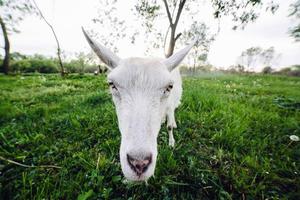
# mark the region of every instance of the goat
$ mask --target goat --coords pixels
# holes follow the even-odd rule
[[[169,145],[173,147],[175,143],[173,135],[173,129],[177,127],[174,114],[177,107],[179,106],[182,93],[182,81],[178,67],[177,67],[194,45],[196,40],[192,43],[167,59],[147,58],[143,58],[133,57],[125,59],[120,58],[108,49],[98,43],[89,36],[83,28],[83,32],[90,46],[98,56],[107,66],[110,72],[107,76],[108,82],[117,114],[119,129],[121,133],[120,158],[121,166],[123,174],[128,180],[137,181],[145,181],[154,174],[157,156],[157,139],[161,125],[166,119],[169,138]]]

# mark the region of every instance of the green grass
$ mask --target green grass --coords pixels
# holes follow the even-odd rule
[[[125,181],[121,171],[118,154],[120,139],[115,111],[108,90],[104,76],[79,76],[71,75],[64,79],[54,75],[37,75],[33,76],[0,76],[0,156],[27,165],[56,165],[63,168],[26,168],[0,160],[0,199],[156,199],[300,199],[300,142],[291,142],[289,135],[300,135],[300,78],[254,75],[209,75],[184,78],[184,90],[182,102],[176,113],[178,128],[175,132],[176,147],[172,150],[168,145],[168,138],[165,126],[161,129],[158,141],[159,145],[159,152],[155,177],[150,178],[147,185],[143,183],[129,183]]]

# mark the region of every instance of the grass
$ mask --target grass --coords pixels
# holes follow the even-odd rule
[[[143,183],[127,183],[122,175],[118,155],[120,140],[115,111],[107,88],[104,76],[82,76],[72,75],[63,79],[55,75],[34,75],[29,76],[0,76],[0,156],[29,166],[50,165],[60,165],[61,169],[53,168],[23,167],[0,159],[0,199],[163,199],[300,199],[300,142],[291,142],[289,135],[300,135],[300,78],[254,75],[208,75],[197,77],[185,77],[182,103],[176,113],[178,128],[175,132],[176,147],[172,150],[168,145],[167,129],[163,125],[158,139],[159,152],[155,177],[150,178],[147,185]]]

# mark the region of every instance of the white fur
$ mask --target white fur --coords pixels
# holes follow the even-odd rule
[[[157,138],[163,119],[167,117],[168,121],[168,126],[176,126],[174,115],[175,108],[179,105],[182,91],[181,80],[178,68],[174,70],[170,73],[165,65],[158,60],[137,58],[131,58],[122,61],[119,66],[108,75],[108,80],[113,82],[119,86],[117,91],[111,90],[117,113],[120,131],[122,136],[120,152],[120,157],[123,174],[130,180],[144,180],[153,175],[155,167],[157,154]],[[144,154],[151,153],[153,158],[152,163],[144,174],[140,177],[135,174],[130,168],[127,162],[126,153],[135,154]],[[164,94],[166,87],[173,82],[173,88],[169,94]],[[175,141],[171,132],[169,144],[173,146]]]
[[[111,52],[98,44],[94,41],[84,32],[89,43],[101,59],[107,64],[115,63],[109,67],[112,71],[108,74],[108,80],[111,84],[111,91],[117,114],[119,128],[121,136],[120,159],[122,170],[126,178],[130,180],[139,181],[146,180],[154,174],[157,156],[157,137],[162,123],[167,119],[167,124],[169,136],[169,145],[174,147],[175,141],[173,135],[173,128],[177,128],[174,114],[176,109],[180,103],[182,92],[182,83],[179,71],[176,67],[192,47],[192,44],[167,59],[145,58],[136,58],[120,59],[115,55],[111,55]],[[138,176],[130,167],[127,160],[127,154],[134,155],[135,158],[145,158],[145,156],[152,155],[152,161],[145,172]],[[168,91],[169,85],[173,85],[172,89]],[[103,57],[102,52],[106,53]]]

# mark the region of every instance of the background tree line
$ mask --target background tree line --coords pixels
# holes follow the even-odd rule
[[[237,60],[237,64],[224,69],[217,68],[211,65],[207,60],[207,54],[197,54],[198,48],[195,48],[191,54],[190,63],[182,65],[180,69],[183,74],[190,75],[197,75],[198,73],[209,72],[236,73],[252,73],[275,74],[293,76],[300,76],[300,65],[287,66],[278,70],[272,68],[271,64],[277,60],[280,54],[276,53],[274,47],[263,49],[260,47],[250,47],[242,52]],[[16,74],[23,73],[60,73],[61,68],[60,67],[58,57],[46,57],[46,56],[37,54],[33,55],[24,55],[17,52],[10,53],[10,73]],[[79,52],[70,58],[72,56],[66,56],[64,52],[63,55],[65,74],[72,73],[77,73],[81,74],[88,73],[93,73],[96,75],[99,73],[105,73],[106,69],[104,65],[99,64],[97,57],[92,52],[90,53]],[[259,64],[260,70],[253,71],[251,67],[254,63]],[[0,54],[0,62],[3,62],[3,58]]]
[[[16,74],[21,73],[60,73],[61,68],[60,67],[59,61],[57,57],[47,57],[43,55],[38,54],[32,55],[24,55],[18,52],[14,52],[10,54],[10,73]],[[93,73],[96,71],[101,73],[105,71],[105,67],[96,63],[92,54],[88,54],[81,52],[76,53],[74,57],[70,59],[65,58],[63,64],[65,69],[65,73],[81,73],[79,74],[88,73]],[[3,62],[3,57],[0,56],[0,62]]]

